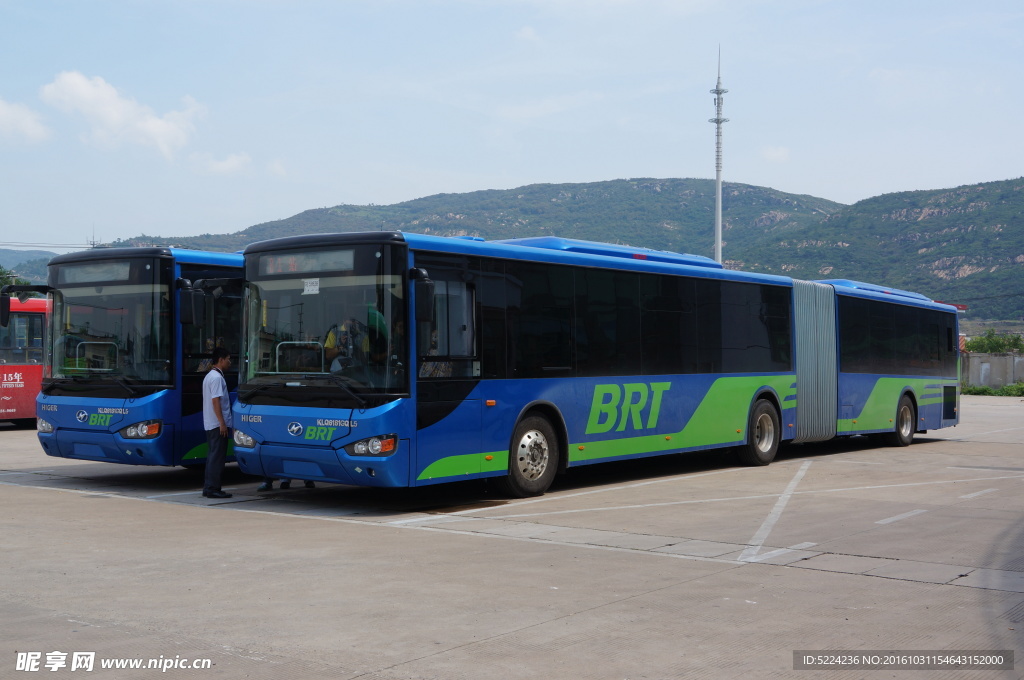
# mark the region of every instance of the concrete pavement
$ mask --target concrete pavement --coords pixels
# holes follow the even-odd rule
[[[386,491],[326,485],[257,494],[258,481],[229,468],[224,482],[236,496],[223,502],[200,498],[201,476],[179,469],[126,467],[43,456],[32,432],[0,427],[0,677],[74,677],[88,671],[70,669],[72,652],[96,652],[92,677],[456,679],[575,678],[921,678],[922,671],[794,670],[794,650],[1024,650],[1024,401],[1009,398],[963,397],[961,427],[922,434],[910,448],[873,447],[863,437],[787,448],[768,468],[739,468],[721,454],[702,454],[596,466],[568,474],[543,498],[507,502],[483,482]],[[209,669],[100,669],[101,659],[211,660]],[[1023,672],[950,669],[927,671],[928,678],[1021,678]],[[18,653],[41,653],[39,671],[17,670]],[[47,652],[67,653],[68,667],[46,670]]]

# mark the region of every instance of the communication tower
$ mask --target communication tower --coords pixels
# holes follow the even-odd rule
[[[708,120],[716,125],[716,193],[715,216],[715,237],[714,258],[716,262],[722,263],[722,124],[730,120],[722,116],[723,111],[724,95],[729,90],[722,88],[720,48],[719,51],[717,86],[709,92],[715,95],[716,117]]]

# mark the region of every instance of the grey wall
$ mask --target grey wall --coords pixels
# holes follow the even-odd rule
[[[1024,381],[1024,355],[1009,353],[963,353],[963,375],[966,379],[966,383],[971,385],[998,388],[1011,384]]]

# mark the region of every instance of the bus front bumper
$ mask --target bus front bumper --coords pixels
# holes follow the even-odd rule
[[[151,439],[125,439],[116,433],[58,428],[51,433],[38,433],[39,442],[47,455],[72,459],[108,462],[121,464],[171,466],[174,462],[166,460],[166,445],[164,439],[172,436],[171,428],[165,427],[158,437]]]
[[[391,487],[409,486],[408,468],[409,440],[399,440],[397,449],[392,455],[385,457],[362,457],[350,456],[344,449],[338,450],[330,447],[285,446],[273,444],[263,444],[250,449],[235,445],[235,455],[239,466],[243,473],[273,478],[309,480],[360,486]]]

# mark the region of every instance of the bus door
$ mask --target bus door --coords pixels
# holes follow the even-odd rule
[[[224,347],[231,353],[232,364],[224,377],[233,400],[238,382],[239,349],[241,322],[241,279],[201,279],[201,277],[225,276],[230,274],[205,267],[200,270],[182,267],[182,276],[201,286],[210,281],[209,287],[201,288],[205,294],[200,297],[201,303],[196,304],[194,324],[182,324],[181,396],[181,425],[178,435],[180,440],[176,449],[182,458],[174,464],[198,464],[205,461],[207,450],[203,422],[202,383],[212,364],[212,353],[215,347]],[[229,455],[234,443],[229,442]],[[182,291],[181,300],[187,299]]]
[[[476,327],[476,285],[464,266],[448,268],[434,264],[427,268],[435,286],[433,320],[417,323],[417,449],[411,477],[414,483],[429,483],[431,479],[443,477],[449,482],[456,475],[473,475],[481,472],[482,403],[477,388],[480,381],[480,363]]]

